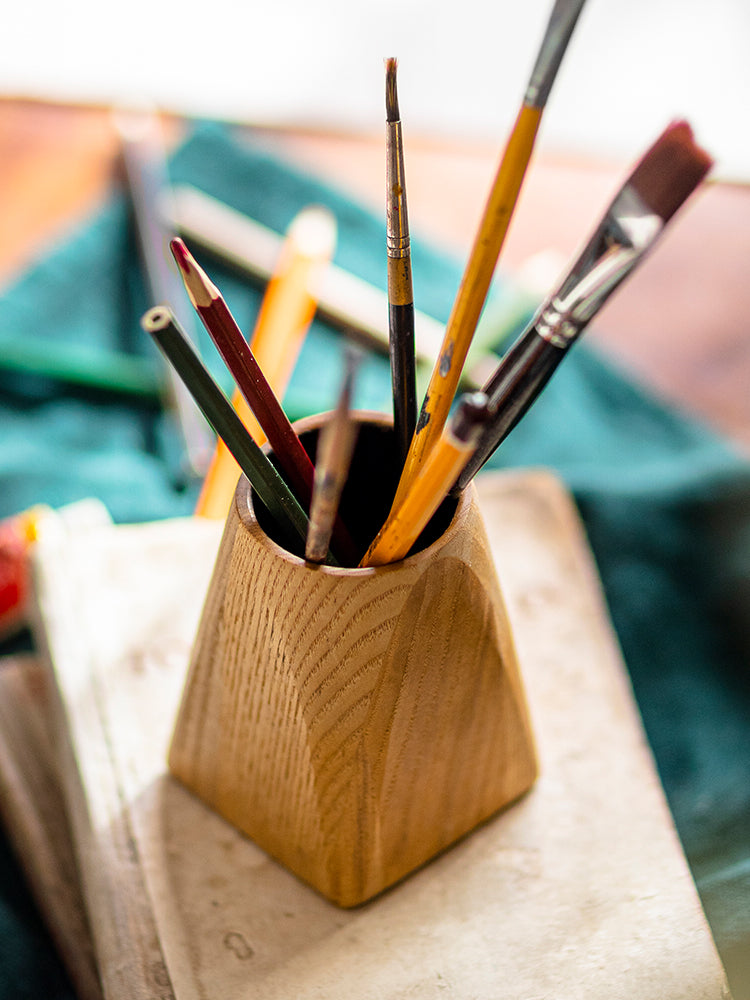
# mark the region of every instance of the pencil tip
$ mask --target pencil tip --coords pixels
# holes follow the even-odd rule
[[[219,295],[218,290],[197,262],[181,238],[175,237],[170,240],[170,248],[181,275],[185,288],[194,307],[199,308],[210,305]]]
[[[182,272],[187,273],[189,269],[190,260],[191,256],[183,240],[179,237],[175,237],[170,240],[170,249],[175,260],[178,266]]]
[[[387,122],[396,122],[400,118],[398,102],[396,76],[397,78],[397,59],[389,57],[386,61],[386,118]]]

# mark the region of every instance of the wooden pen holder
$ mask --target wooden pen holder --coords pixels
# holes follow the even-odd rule
[[[511,632],[473,486],[457,501],[446,501],[408,559],[378,568],[344,569],[310,564],[273,541],[267,512],[260,510],[243,476],[229,514],[196,639],[169,756],[170,771],[204,801],[302,879],[342,907],[359,904],[407,875],[527,790],[536,777],[536,760],[527,709]],[[383,418],[360,414],[360,434],[340,510],[363,552],[384,519],[395,482],[392,430]],[[306,447],[314,454],[314,438],[325,417],[318,416],[295,425]]]

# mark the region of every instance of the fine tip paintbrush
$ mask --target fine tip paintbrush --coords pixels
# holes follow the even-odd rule
[[[397,88],[397,60],[389,57],[386,62],[386,219],[387,277],[389,321],[389,349],[393,397],[394,431],[399,453],[399,468],[403,467],[414,433],[417,417],[414,303],[402,133]]]
[[[689,124],[683,120],[670,125],[642,157],[616,195],[595,231],[556,289],[545,301],[530,324],[503,358],[494,374],[484,387],[494,411],[477,449],[457,480],[456,490],[463,489],[534,402],[570,347],[623,280],[628,277],[655,243],[671,218],[704,178],[713,164],[711,157],[696,144]]]
[[[351,417],[351,403],[356,372],[361,360],[361,351],[350,346],[346,352],[344,376],[336,408],[328,421],[319,433],[313,493],[310,509],[309,527],[304,557],[309,561],[319,563],[325,561],[344,486],[347,479],[358,432],[358,425]]]
[[[534,146],[542,115],[551,89],[585,0],[556,0],[548,21],[539,51],[515,122],[499,165],[446,328],[441,350],[432,373],[395,499],[400,500],[431,449],[438,440],[449,413],[467,355],[490,285],[496,264],[505,239]]]

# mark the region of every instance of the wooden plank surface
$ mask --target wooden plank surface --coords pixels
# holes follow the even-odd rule
[[[187,520],[139,527],[100,528],[84,547],[63,535],[41,547],[39,567],[39,621],[55,666],[60,692],[59,735],[69,737],[65,785],[107,997],[157,997],[285,1000],[399,998],[628,998],[632,1000],[707,1000],[727,996],[723,974],[658,783],[574,507],[554,479],[544,474],[492,475],[480,480],[480,498],[516,638],[541,761],[541,777],[531,793],[396,888],[359,909],[344,912],[308,889],[166,775],[165,757],[188,651],[218,540],[216,527]],[[135,915],[157,931],[158,942],[127,922]]]
[[[101,1000],[102,992],[67,816],[49,725],[51,687],[54,682],[49,668],[31,655],[0,659],[0,813],[33,894],[80,1000]]]

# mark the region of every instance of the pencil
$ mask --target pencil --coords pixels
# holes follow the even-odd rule
[[[396,501],[402,499],[432,447],[438,441],[449,412],[478,320],[483,307],[533,149],[540,121],[553,83],[582,7],[585,0],[556,0],[512,131],[499,166],[448,321],[440,353],[433,370],[396,495]]]
[[[184,292],[170,265],[167,242],[172,234],[163,221],[163,206],[170,193],[167,165],[158,119],[155,114],[118,109],[112,115],[120,139],[121,156],[135,223],[137,240],[151,304],[169,301],[183,327],[192,332],[192,315],[186,305]],[[214,449],[213,438],[193,400],[171,366],[167,365],[167,404],[176,416],[183,441],[185,465],[191,477],[204,478]]]
[[[389,330],[389,349],[393,398],[394,430],[402,468],[406,459],[416,425],[417,414],[414,303],[402,134],[397,91],[397,59],[391,58],[386,61],[386,230]]]
[[[242,470],[278,528],[287,547],[293,550],[305,544],[308,525],[307,516],[277,470],[248,433],[227,399],[206,368],[168,306],[157,306],[148,311],[141,320],[142,327],[152,337],[184,383],[209,423],[230,449]]]
[[[317,309],[318,291],[335,249],[337,230],[335,216],[322,205],[311,205],[302,209],[291,222],[262,302],[251,344],[252,349],[274,391],[281,397],[283,392],[278,386],[286,386],[293,370],[306,333]]]
[[[309,527],[304,558],[312,562],[323,562],[326,557],[341,496],[347,477],[357,437],[358,425],[351,417],[350,408],[356,369],[361,358],[360,352],[351,348],[346,353],[346,369],[336,409],[329,420],[319,433],[313,493],[310,510]]]
[[[282,399],[295,365],[299,352],[316,310],[318,287],[331,259],[336,241],[336,222],[331,212],[321,206],[308,206],[297,214],[290,225],[270,276],[257,319],[250,347],[271,388],[278,398]],[[222,520],[226,518],[233,497],[240,470],[226,446],[219,440],[196,505],[195,515]],[[259,445],[264,442],[266,436],[239,390],[234,391],[232,402],[241,419]]]
[[[532,405],[572,345],[615,290],[633,271],[655,243],[674,214],[704,178],[713,163],[710,156],[695,143],[690,125],[682,121],[670,125],[643,156],[620,189],[590,239],[569,269],[559,286],[545,301],[530,324],[503,358],[494,374],[484,387],[494,412],[484,431],[480,444],[458,478],[456,490],[464,488]]]
[[[360,563],[361,567],[384,565],[405,558],[440,505],[476,447],[483,427],[490,414],[487,397],[481,391],[461,397],[452,418],[446,426],[436,446],[430,454],[401,504],[393,509]]]
[[[261,426],[292,489],[304,508],[309,509],[314,477],[314,466],[269,385],[252,352],[220,292],[193,257],[181,239],[174,237],[170,245],[190,298],[203,323],[228,367],[238,388]]]

